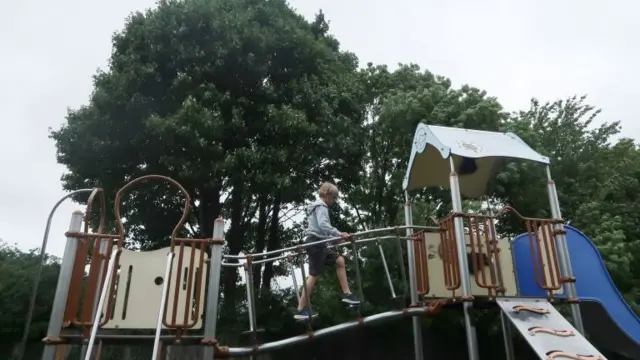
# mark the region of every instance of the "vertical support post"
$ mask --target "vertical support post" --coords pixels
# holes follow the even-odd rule
[[[416,305],[418,301],[416,270],[414,249],[411,238],[413,234],[413,224],[411,202],[407,191],[405,191],[405,207],[404,211],[406,228],[407,242],[408,263],[409,269],[409,280],[411,305]],[[412,317],[412,323],[414,339],[414,355],[416,360],[420,360],[424,359],[423,350],[422,331],[420,318],[416,317]]]
[[[101,318],[100,314],[106,303],[109,292],[111,282],[116,280],[111,277],[115,277],[116,269],[116,263],[121,249],[115,245],[116,249],[111,253],[111,257],[109,260],[106,277],[102,288],[100,298],[98,304],[98,311],[94,319],[84,360],[91,360],[92,352]]]
[[[476,332],[475,326],[471,318],[472,307],[472,303],[466,300],[472,296],[468,265],[467,260],[467,249],[463,222],[461,217],[455,217],[454,222],[456,238],[456,244],[460,273],[462,296],[467,299],[463,302],[464,318],[468,348],[469,360],[479,360],[479,355]],[[458,176],[456,172],[453,157],[449,156],[450,166],[450,184],[453,212],[456,213],[462,212],[462,202],[460,192]]]
[[[354,265],[356,272],[356,280],[357,282],[360,299],[361,302],[364,303],[364,296],[361,276],[359,264],[359,260],[358,253],[357,244],[354,238],[352,237],[351,239],[352,249],[354,257]]]
[[[403,293],[404,291],[402,302],[406,302],[409,289],[409,285],[406,276],[406,271],[405,267],[403,251],[402,244],[399,237],[399,232],[397,232],[397,237],[395,241],[397,247],[399,266],[400,264],[401,278],[403,286]]]
[[[213,340],[216,335],[216,326],[218,311],[220,288],[220,277],[223,258],[224,234],[224,220],[218,217],[214,223],[212,242],[212,249],[209,264],[209,283],[207,288],[205,316],[204,333],[204,340]],[[214,346],[205,346],[203,352],[203,359],[214,359]]]
[[[563,276],[570,279],[574,279],[573,271],[567,245],[566,237],[563,224],[554,224],[554,229],[560,233],[555,236],[558,253],[558,259]],[[546,170],[548,182],[547,186],[548,194],[552,217],[555,219],[561,219],[562,217],[555,183],[552,178],[549,165],[547,165]],[[583,336],[585,333],[579,304],[574,302],[570,304],[574,326]],[[564,291],[570,300],[578,300],[576,288],[574,282],[564,282]]]
[[[501,325],[502,329],[503,341],[505,348],[506,360],[514,360],[514,354],[513,339],[511,323],[506,316],[504,312],[500,311],[500,315]],[[487,210],[489,217],[491,229],[490,234],[496,234],[494,221],[493,216],[493,211],[488,197],[486,200]],[[492,254],[490,266],[494,266],[497,275],[503,270],[496,266],[495,257],[500,256],[500,253],[496,254]],[[500,292],[496,294],[499,296],[504,296],[504,292]],[[492,238],[491,241],[497,241],[497,238]],[[502,275],[497,278],[502,279]]]
[[[306,272],[304,268],[304,262],[302,250],[300,247],[298,247],[299,255],[303,285],[303,291],[306,296],[307,304],[307,308],[309,312],[308,319],[308,327],[311,328],[311,322],[313,317],[313,313],[311,301],[311,295],[309,292],[307,284],[307,277]]]
[[[67,241],[63,255],[58,281],[54,297],[50,319],[47,332],[47,339],[55,339],[59,338],[60,334],[71,281],[72,272],[78,244],[78,239],[74,237],[67,237]],[[69,232],[79,232],[81,229],[83,215],[81,211],[74,211],[72,215],[69,228]],[[56,345],[45,345],[42,358],[44,360],[54,360],[56,353]]]
[[[293,258],[290,258],[286,260],[289,262],[292,279],[295,295],[296,293],[297,302],[300,303],[300,298],[301,298],[295,272],[295,267],[293,263]]]
[[[392,297],[394,299],[396,298],[396,294],[395,291],[391,277],[386,259],[383,248],[379,241],[377,241],[377,246],[379,250],[383,265],[387,281],[388,282]]]
[[[251,346],[254,347],[258,345],[257,330],[257,311],[255,301],[255,296],[253,280],[253,271],[252,258],[248,257],[244,265],[246,285],[247,297],[247,302],[249,321],[250,328]],[[253,354],[249,356],[250,360],[254,360],[255,356]]]

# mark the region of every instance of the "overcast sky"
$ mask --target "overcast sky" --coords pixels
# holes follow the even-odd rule
[[[330,21],[331,28],[344,47],[356,53],[364,65],[367,61],[390,64],[414,62],[438,74],[448,76],[457,85],[467,83],[485,89],[509,110],[526,108],[531,97],[550,100],[575,94],[588,94],[591,103],[604,109],[601,119],[608,121],[621,120],[625,135],[637,138],[640,133],[639,111],[635,104],[638,94],[636,87],[640,81],[640,44],[637,40],[640,28],[637,16],[640,6],[631,1],[559,0],[448,0],[290,0],[291,5],[310,18],[321,7]],[[30,1],[3,1],[0,19],[0,163],[3,175],[0,179],[0,238],[24,249],[39,247],[47,215],[52,205],[64,194],[59,179],[65,169],[56,163],[54,143],[48,138],[48,127],[58,128],[64,120],[67,107],[75,108],[86,103],[92,88],[92,76],[98,68],[105,68],[111,49],[111,34],[122,28],[128,13],[155,5],[153,0],[34,0]],[[65,202],[54,219],[48,252],[61,256],[71,212],[79,205]]]

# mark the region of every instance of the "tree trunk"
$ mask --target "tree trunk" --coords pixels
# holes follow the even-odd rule
[[[255,252],[260,253],[264,251],[266,245],[267,223],[267,202],[268,200],[266,194],[261,194],[259,202],[258,221],[255,248],[256,246]],[[258,264],[253,266],[253,276],[254,288],[257,289],[260,287],[262,270],[262,264]]]
[[[217,188],[201,190],[200,194],[199,215],[199,229],[200,237],[205,238],[211,237],[213,234],[213,227],[216,218],[220,216],[221,209],[220,196],[220,187],[215,187]]]
[[[242,249],[243,243],[243,182],[241,178],[234,179],[233,188],[231,192],[231,227],[226,237],[229,253],[236,256]],[[224,314],[234,314],[235,294],[236,283],[238,279],[237,267],[225,267],[223,273],[223,294]],[[232,261],[229,262],[238,262]]]
[[[279,216],[281,205],[281,194],[277,193],[273,201],[273,206],[271,220],[269,228],[269,234],[267,248],[269,251],[276,250],[280,246],[279,227],[280,227],[279,220]],[[265,268],[263,274],[263,279],[261,292],[266,293],[270,290],[270,285],[274,275],[273,262],[269,262],[265,264]]]

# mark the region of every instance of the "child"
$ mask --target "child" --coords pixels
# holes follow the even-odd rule
[[[331,225],[328,211],[328,207],[338,199],[339,192],[336,186],[330,183],[323,183],[319,189],[319,199],[306,209],[308,226],[304,235],[304,242],[308,243],[326,239],[340,237],[340,242],[344,241],[351,236],[347,233],[341,232]],[[342,302],[349,304],[360,304],[359,299],[351,292],[348,284],[344,259],[343,257],[338,255],[334,250],[327,247],[328,243],[322,243],[308,247],[307,252],[309,259],[309,275],[306,280],[306,284],[309,294],[313,293],[317,277],[321,275],[326,267],[336,266],[337,276],[344,295],[343,296]],[[297,312],[293,317],[297,320],[303,320],[309,318],[308,296],[305,292],[303,286],[303,291],[298,305]],[[318,316],[314,310],[312,317]]]

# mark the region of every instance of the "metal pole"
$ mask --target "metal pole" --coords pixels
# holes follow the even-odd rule
[[[101,257],[100,263],[98,280],[96,284],[95,294],[92,315],[92,319],[96,316],[98,309],[98,303],[100,296],[100,290],[102,286],[101,280],[101,274],[103,274],[104,264],[105,266],[105,260]],[[105,255],[112,241],[111,239],[102,239],[100,242],[99,253]],[[82,359],[85,358],[87,350],[87,345],[83,344],[81,348],[80,358]],[[102,309],[99,310],[102,311]]]
[[[354,264],[356,272],[356,277],[358,288],[361,303],[364,303],[364,295],[363,291],[362,280],[360,271],[358,254],[356,241],[351,241],[352,245],[352,249],[354,256]]]
[[[251,341],[253,346],[257,345],[257,320],[255,300],[253,278],[253,268],[251,262],[251,258],[249,258],[245,264],[244,269],[245,267],[246,290],[247,294],[247,304],[249,320]],[[252,360],[256,358],[252,355],[249,358]]]
[[[311,301],[311,295],[308,290],[307,282],[306,273],[304,269],[304,261],[302,251],[300,251],[299,255],[301,267],[301,271],[303,284],[303,289],[304,293],[306,296],[307,303],[307,307],[309,312],[308,317],[308,322],[309,320],[308,326],[311,327],[311,323],[313,316]]]
[[[501,325],[502,329],[503,341],[505,348],[506,360],[514,360],[514,352],[512,331],[511,324],[504,313],[505,312],[500,311],[500,315]],[[487,197],[486,199],[487,208],[491,227],[490,234],[496,234],[494,221],[493,216],[493,211],[490,202]],[[491,261],[491,265],[496,269],[496,273],[499,274],[503,270],[496,267],[495,257],[500,256],[499,252],[498,254],[492,254]],[[504,296],[504,292],[501,292],[496,295],[500,296]],[[491,241],[497,241],[497,238],[492,238]],[[499,276],[500,280],[503,276]]]
[[[566,237],[563,224],[554,224],[554,229],[560,233],[556,236],[556,245],[558,249],[558,259],[564,276],[572,279],[574,275],[567,245]],[[555,219],[562,219],[555,183],[552,178],[549,165],[547,165],[546,170],[548,182],[548,194],[552,216]],[[585,332],[580,309],[579,304],[575,303],[571,303],[571,307],[572,317],[574,325],[579,332],[584,335]],[[578,299],[576,288],[574,282],[568,282],[564,284],[564,289],[569,299]]]
[[[413,306],[418,303],[417,285],[415,261],[415,255],[412,240],[407,238],[408,261],[411,304]],[[414,355],[416,360],[424,360],[423,352],[422,331],[420,319],[416,317],[412,317],[412,323],[414,339]],[[410,203],[408,192],[405,191],[405,210],[406,236],[409,238],[413,235],[413,229],[409,226],[413,226],[411,202]]]
[[[253,276],[249,275],[250,271],[249,267],[245,265],[245,269],[244,267],[246,283],[247,305],[249,321],[250,331],[252,335],[256,328],[254,325],[255,323],[254,311],[252,297],[252,286],[253,286],[250,282],[252,277]]]
[[[52,220],[55,213],[59,206],[67,199],[78,194],[91,192],[94,189],[81,189],[72,192],[62,197],[53,207],[50,212],[47,220],[40,251],[40,261],[33,282],[33,286],[23,334],[16,355],[16,360],[22,360],[28,339],[32,318],[35,307],[35,302],[37,297],[37,293],[46,255],[46,248],[47,244]],[[77,231],[81,230],[79,227]]]
[[[74,237],[67,237],[67,241],[63,255],[59,276],[53,302],[52,309],[47,332],[47,338],[53,339],[59,337],[61,329],[68,296],[78,243],[78,239]],[[83,214],[81,211],[74,211],[72,215],[69,228],[69,232],[77,232],[81,229]],[[45,345],[43,353],[43,360],[54,360],[56,353],[56,345]],[[40,277],[37,278],[34,295],[37,293],[37,287]],[[49,226],[47,226],[45,241],[48,236],[48,230]]]
[[[386,276],[392,296],[392,298],[396,299],[396,295],[392,280],[386,260],[382,246],[378,241],[378,247],[381,257]]]
[[[357,321],[350,321],[315,331],[311,337],[309,333],[300,334],[300,335],[266,343],[257,347],[232,347],[228,349],[228,355],[232,358],[239,359],[254,354],[262,354],[292,346],[309,342],[317,344],[316,340],[324,338],[330,335],[336,334],[350,330],[362,329],[362,326],[370,326],[382,324],[387,321],[409,317],[424,317],[426,307],[417,307],[380,313],[362,318]]]
[[[162,290],[160,307],[157,320],[156,329],[153,347],[152,359],[157,359],[161,348],[160,338],[165,312],[166,303],[168,294],[168,288],[170,281],[171,272],[172,266],[172,261],[174,257],[174,252],[170,251],[167,255],[166,268],[165,267],[164,280]]]
[[[406,271],[405,267],[403,251],[402,244],[400,241],[399,234],[397,234],[395,243],[396,243],[398,255],[398,259],[400,267],[402,284],[403,284],[403,302],[407,301],[406,300],[407,294],[408,294],[409,286],[406,276]]]
[[[213,239],[211,257],[209,263],[209,283],[207,287],[204,333],[204,338],[208,340],[214,339],[216,335],[216,326],[218,311],[220,288],[220,276],[223,256],[224,236],[224,219],[217,218],[214,223],[212,241]],[[214,359],[214,347],[205,345],[203,353],[203,359]]]
[[[462,296],[468,299],[471,295],[471,287],[467,260],[466,241],[463,222],[461,217],[455,217],[454,222],[456,237],[456,243],[460,273]],[[479,360],[479,353],[475,326],[471,318],[472,304],[470,301],[463,301],[464,319],[467,339],[469,360]],[[450,166],[450,184],[453,212],[457,213],[462,211],[462,202],[460,192],[458,176],[456,172],[453,157],[449,156]]]
[[[291,259],[289,260],[291,275],[292,275],[292,279],[294,290],[298,303],[300,303],[300,298],[299,287],[297,281],[295,272],[295,268],[293,264],[293,259]]]
[[[107,296],[110,291],[109,290],[113,274],[115,271],[115,266],[116,260],[121,250],[116,244],[116,249],[111,253],[111,257],[109,261],[107,272],[98,304],[98,310],[94,318],[94,322],[92,327],[88,345],[87,346],[86,355],[84,360],[91,360],[91,353],[93,348],[101,318],[101,313],[103,308],[104,308]]]

